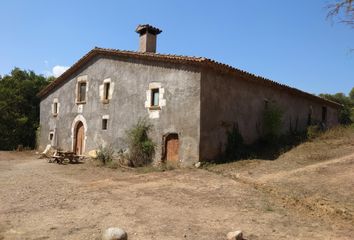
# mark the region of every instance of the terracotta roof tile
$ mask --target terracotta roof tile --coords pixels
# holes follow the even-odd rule
[[[129,51],[95,47],[74,64],[53,82],[39,92],[38,96],[42,98],[47,95],[76,71],[95,56],[101,55],[105,55],[127,57],[144,59],[186,64],[195,64],[196,66],[207,67],[211,68],[215,70],[231,74],[236,74],[243,77],[244,79],[268,86],[277,88],[288,92],[292,94],[299,95],[317,101],[329,104],[336,107],[340,107],[341,105],[335,102],[330,101],[289,86],[274,81],[233,67],[229,65],[218,62],[214,60],[202,57],[187,56],[179,55],[144,52]]]

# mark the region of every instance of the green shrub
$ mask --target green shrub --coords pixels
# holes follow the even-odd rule
[[[113,148],[109,145],[110,146],[105,146],[99,145],[98,150],[96,150],[96,155],[97,155],[96,159],[102,163],[104,165],[105,165],[112,161],[113,159],[114,152]]]
[[[238,125],[234,124],[231,130],[228,130],[226,134],[227,134],[227,141],[225,151],[225,156],[227,160],[236,160],[242,158],[244,154],[244,141],[242,136],[239,131]]]
[[[147,165],[151,163],[155,148],[155,144],[153,142],[148,136],[148,132],[151,130],[152,126],[146,119],[139,119],[137,124],[134,125],[131,129],[126,132],[126,140],[128,144],[129,150],[129,160],[133,167],[138,167]]]
[[[353,123],[353,119],[351,119],[351,111],[354,105],[354,102],[351,95],[354,88],[353,88],[351,92],[350,92],[348,97],[345,93],[327,94],[319,94],[320,97],[327,99],[331,101],[336,102],[342,105],[342,106],[339,110],[339,114],[338,119],[340,124],[344,125],[348,125],[352,123]]]
[[[282,125],[283,111],[274,103],[269,103],[263,113],[262,124],[263,130],[263,134],[262,138],[267,142],[271,142],[275,140],[279,137]]]
[[[352,114],[353,109],[348,106],[349,105],[345,105],[340,109],[339,114],[339,123],[343,125],[351,125],[349,124],[353,123]]]
[[[322,131],[320,126],[318,125],[310,125],[312,126],[308,126],[307,129],[306,136],[307,134],[307,139],[311,140],[318,137],[318,135],[319,137]]]
[[[112,160],[107,162],[106,165],[108,168],[115,169],[119,168],[120,166],[116,159],[112,159]]]

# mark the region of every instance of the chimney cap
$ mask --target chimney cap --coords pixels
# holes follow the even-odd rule
[[[139,24],[136,29],[135,31],[141,35],[146,33],[146,32],[156,35],[160,34],[163,31],[159,29],[148,24]]]

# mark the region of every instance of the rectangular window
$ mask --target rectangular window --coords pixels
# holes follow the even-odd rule
[[[312,113],[309,113],[308,116],[307,125],[309,125],[309,127],[312,123]]]
[[[52,141],[54,137],[54,133],[52,132],[50,132],[49,136],[49,140]]]
[[[107,130],[108,123],[108,119],[102,119],[102,130]]]
[[[59,103],[55,102],[53,104],[53,114],[55,117],[58,113],[58,104]]]
[[[104,100],[108,100],[109,98],[110,83],[108,82],[106,83],[104,83]]]
[[[322,122],[326,122],[327,118],[327,107],[323,106],[322,109]]]
[[[151,89],[151,105],[152,107],[156,107],[159,106],[159,89],[157,88],[155,89]]]
[[[308,119],[307,123],[309,126],[312,125],[312,117],[313,109],[311,105],[309,108]]]
[[[86,100],[86,82],[79,82],[78,87],[78,102],[85,102]]]

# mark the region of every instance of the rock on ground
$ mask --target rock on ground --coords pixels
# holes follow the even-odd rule
[[[195,165],[196,168],[200,168],[201,166],[201,162],[197,162]]]
[[[242,231],[238,230],[239,231],[229,232],[227,235],[227,239],[230,240],[243,240],[243,235]]]
[[[112,227],[107,229],[106,229],[102,236],[102,240],[126,240],[128,239],[127,234],[124,230],[119,228]]]

